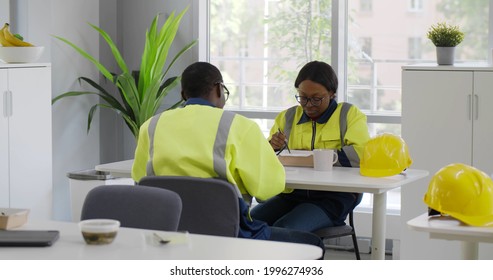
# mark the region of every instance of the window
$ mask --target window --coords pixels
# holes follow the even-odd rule
[[[414,12],[418,12],[422,11],[423,7],[423,0],[409,0],[409,11]]]
[[[360,58],[371,57],[372,55],[372,38],[368,37],[364,37],[359,39],[360,44],[361,48],[361,53],[360,53],[362,57]]]
[[[238,0],[234,1],[218,0],[211,0],[210,33],[210,62],[218,66],[224,75],[225,82],[232,93],[226,108],[234,110],[270,110],[279,111],[296,104],[294,87],[292,85],[299,69],[306,61],[315,60],[323,60],[330,63],[331,49],[331,1],[255,0]]]
[[[421,59],[422,55],[422,38],[420,37],[412,37],[408,39],[408,58],[412,60],[413,59]]]
[[[400,134],[401,90],[401,67],[406,64],[436,61],[435,47],[426,37],[426,32],[432,24],[441,21],[459,25],[466,34],[465,39],[456,50],[456,62],[475,61],[487,61],[489,53],[488,38],[490,16],[489,11],[490,0],[465,1],[443,0],[411,0],[407,1],[381,0],[377,1],[287,0],[210,0],[210,61],[219,67],[225,77],[225,82],[232,94],[225,109],[239,112],[257,121],[267,135],[277,112],[296,104],[293,83],[299,69],[307,62],[313,60],[322,60],[334,66],[341,80],[337,99],[355,104],[367,114],[371,136],[384,132]],[[372,13],[359,13],[370,8]],[[408,11],[421,11],[419,15]],[[395,207],[399,208],[397,201]]]

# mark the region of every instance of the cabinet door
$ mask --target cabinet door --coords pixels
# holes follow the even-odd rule
[[[8,86],[7,77],[7,70],[3,69],[0,69],[0,207],[9,207],[9,172],[8,163],[9,159],[8,146],[8,121],[5,110],[7,109],[6,107]]]
[[[474,111],[473,122],[473,165],[479,169],[485,172],[489,175],[493,175],[493,123],[493,72],[481,72],[477,71],[474,75],[474,94],[475,92],[473,107]]]
[[[12,114],[9,120],[10,132],[10,181],[11,207],[20,208],[31,208],[30,217],[37,218],[51,218],[52,190],[52,150],[51,107],[51,67],[38,67],[36,68],[17,68],[9,70],[9,83],[12,94]]]
[[[432,174],[445,165],[450,163],[459,162],[472,164],[472,114],[471,107],[473,88],[473,75],[471,71],[413,71],[409,70],[403,72],[402,117],[402,132],[404,140],[408,143],[414,162],[412,167],[429,170]]]
[[[427,235],[409,230],[405,222],[427,211],[427,206],[423,201],[423,197],[427,190],[430,178],[442,167],[451,163],[460,162],[471,164],[472,142],[472,121],[470,120],[473,85],[473,76],[472,71],[435,71],[417,70],[404,70],[402,81],[402,135],[409,147],[409,151],[413,161],[411,168],[428,170],[431,174],[426,178],[402,187],[401,192],[401,258],[406,259],[439,259],[458,258],[459,254],[458,244],[451,244],[447,241],[430,240]]]

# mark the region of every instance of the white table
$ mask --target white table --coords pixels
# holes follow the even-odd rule
[[[297,189],[364,193],[373,193],[372,222],[372,246],[371,255],[372,259],[382,260],[385,259],[385,252],[387,191],[394,189],[427,176],[429,171],[408,169],[405,174],[386,177],[369,177],[361,176],[359,172],[359,168],[334,167],[332,172],[324,172],[316,171],[312,168],[304,167],[286,167],[286,187]]]
[[[248,239],[170,232],[125,228],[120,228],[116,238],[113,243],[105,245],[87,245],[83,239],[77,223],[50,221],[40,222],[36,221],[19,228],[25,230],[60,230],[60,238],[51,247],[0,247],[0,259],[21,260],[25,259],[36,260],[40,259],[57,260],[75,260],[79,259],[86,260],[102,259],[121,260],[129,259],[196,260],[280,260],[317,259],[322,256],[322,249],[313,245]],[[164,237],[168,237],[173,241],[164,245],[158,244],[152,233],[157,233]]]
[[[110,172],[110,174],[114,177],[131,178],[131,171],[134,159],[131,160],[128,160],[110,163],[104,164],[99,165],[95,166],[95,170],[102,171]]]
[[[479,227],[469,226],[451,217],[443,216],[436,216],[428,217],[427,212],[407,222],[409,227],[414,230],[429,233],[430,238],[434,239],[455,240],[461,242],[462,258],[465,259],[478,259],[478,243],[480,242],[493,243],[493,227]]]
[[[409,183],[425,177],[429,174],[429,171],[408,169],[404,174],[386,177],[369,177],[361,176],[359,172],[359,168],[334,167],[331,172],[326,172],[316,171],[312,168],[306,167],[286,167],[286,187],[296,189],[301,189],[346,192],[371,193],[375,196],[373,198],[372,227],[372,259],[376,259],[381,260],[385,259],[385,240],[387,191],[397,188]],[[133,160],[123,161],[95,166],[95,170],[111,172],[114,176],[129,177]]]

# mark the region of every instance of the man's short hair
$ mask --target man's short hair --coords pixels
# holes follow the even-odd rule
[[[218,68],[211,64],[206,62],[195,62],[187,67],[182,74],[181,81],[181,85],[183,93],[187,98],[204,97],[208,96],[208,95],[216,84],[222,82],[222,76]]]

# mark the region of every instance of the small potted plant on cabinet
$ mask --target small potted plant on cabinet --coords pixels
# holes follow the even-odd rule
[[[455,47],[463,41],[464,37],[464,33],[460,31],[459,26],[450,25],[445,22],[441,22],[431,26],[427,33],[427,36],[432,42],[436,47],[437,55],[437,63],[440,65],[453,65],[454,61]]]

